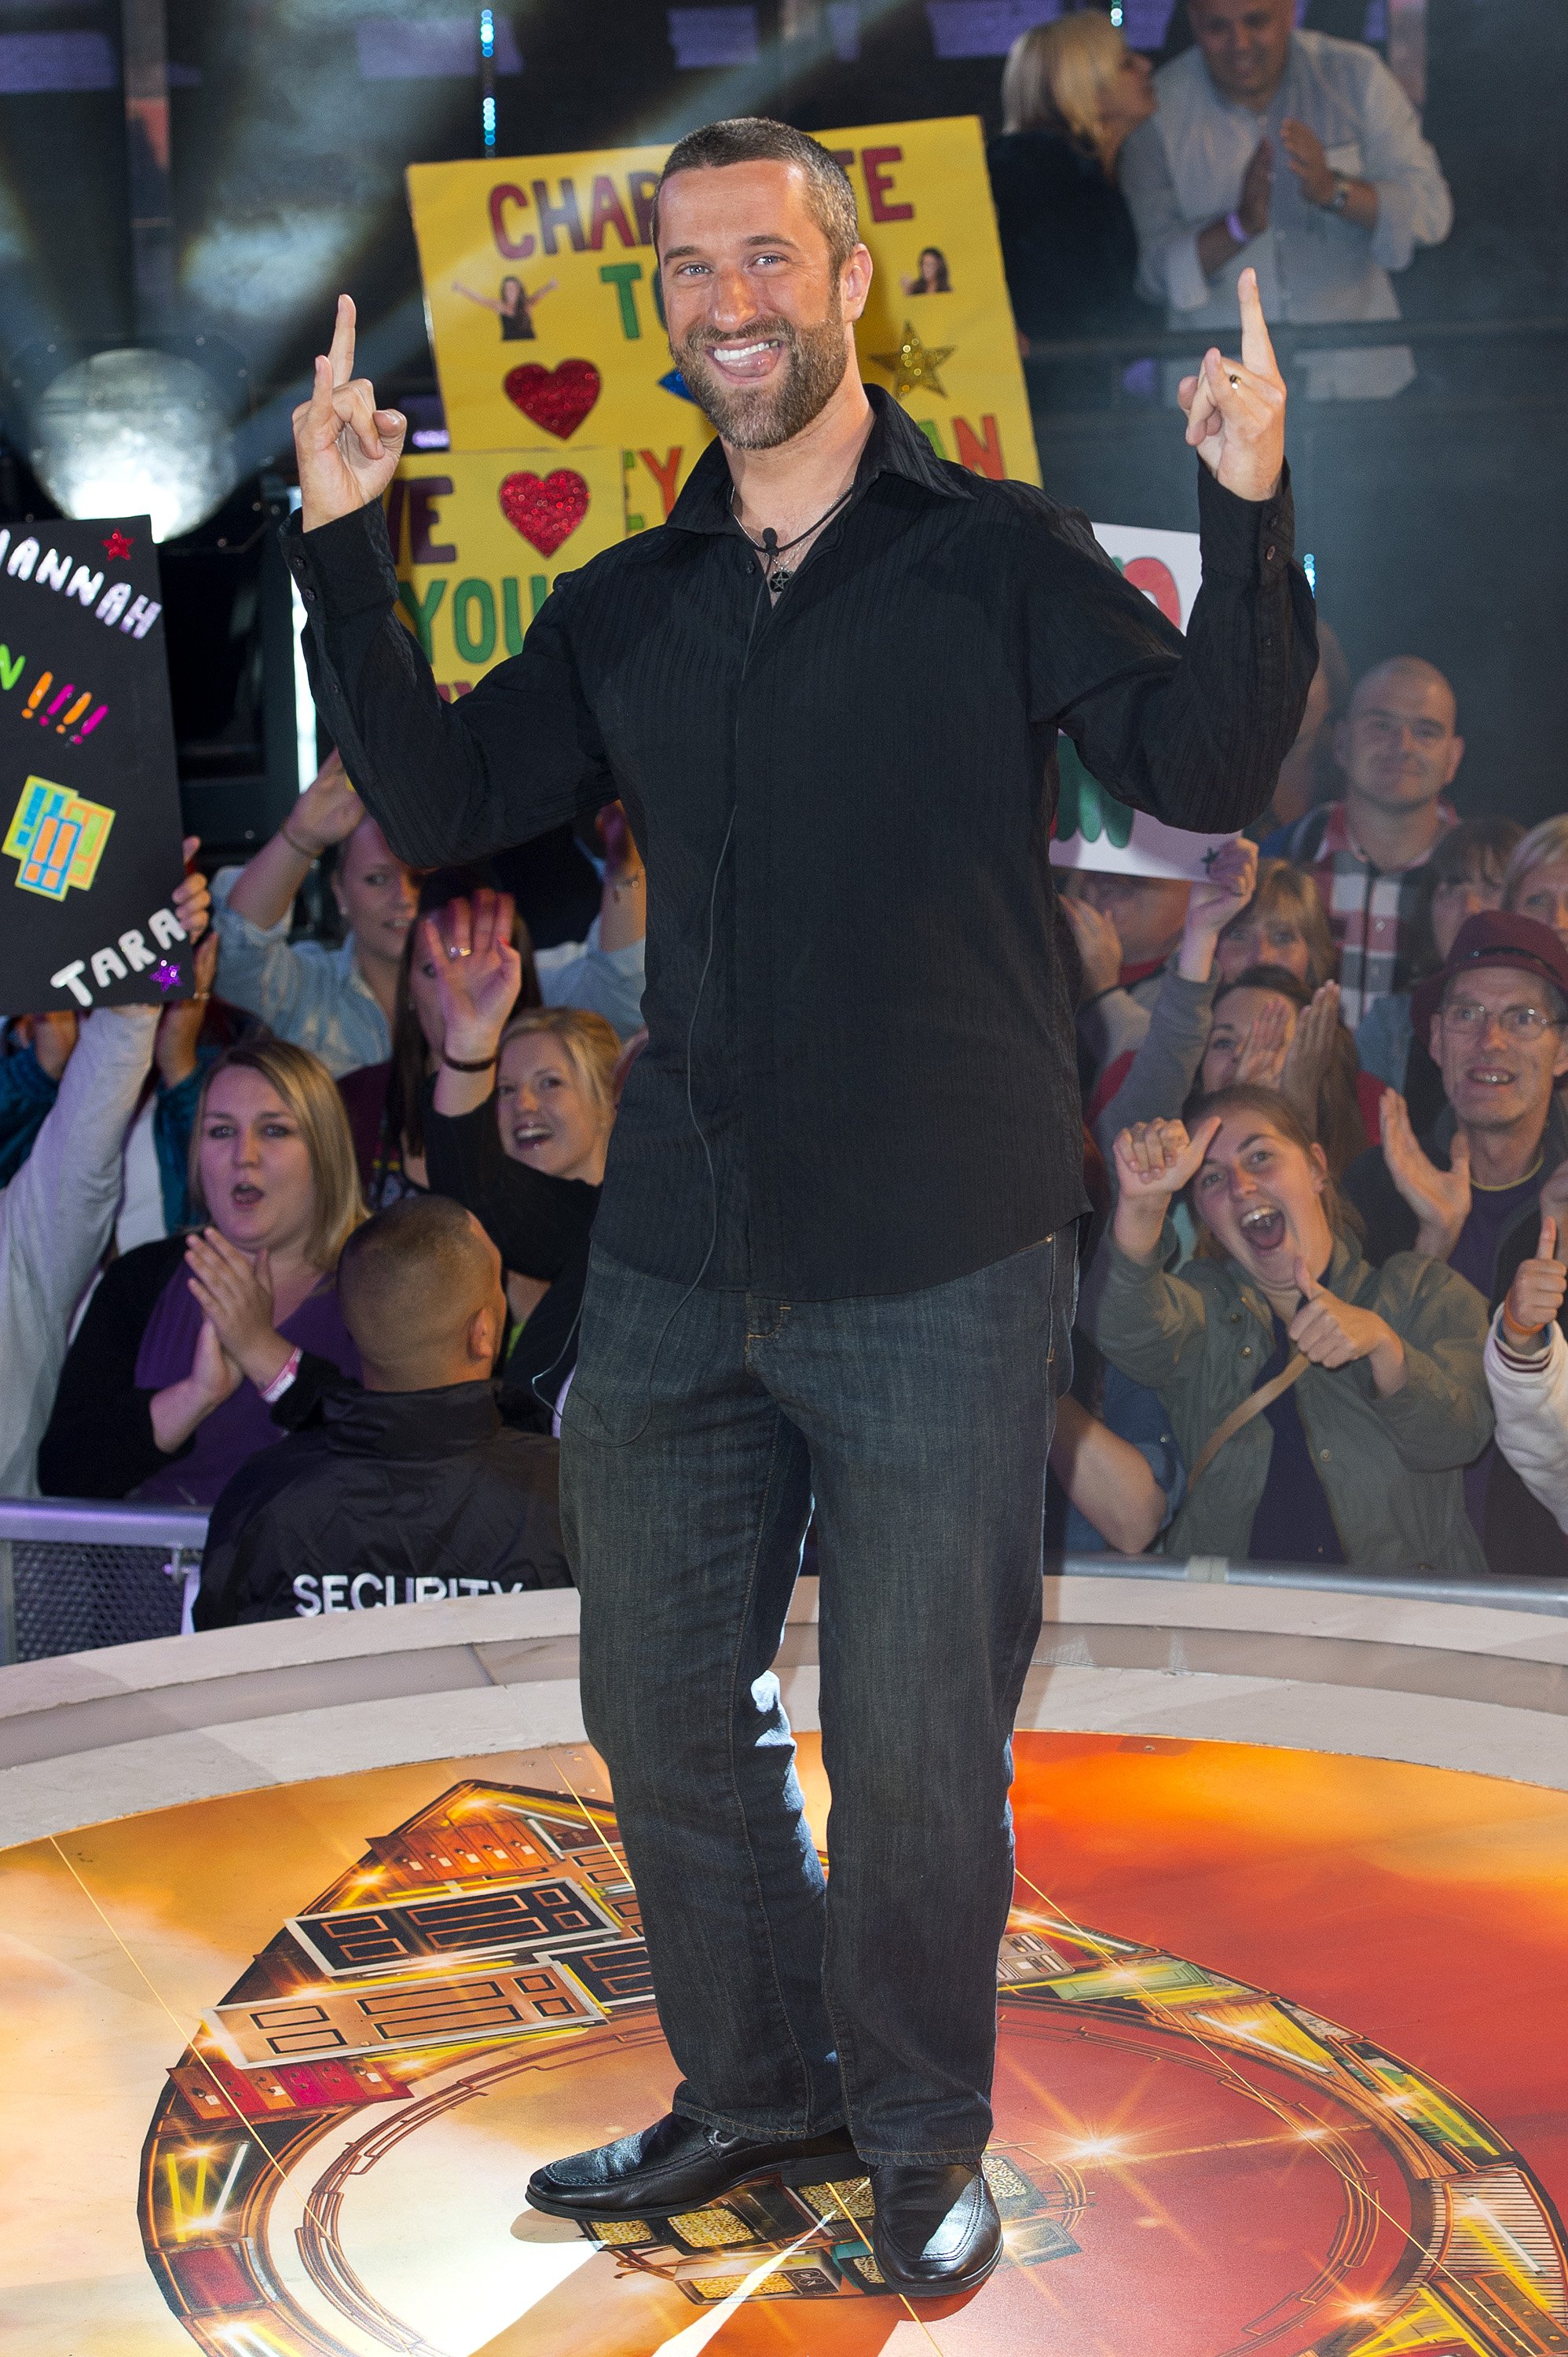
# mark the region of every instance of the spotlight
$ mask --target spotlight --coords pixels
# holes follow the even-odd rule
[[[71,517],[90,517],[145,512],[151,515],[154,538],[160,542],[189,531],[217,511],[236,486],[239,469],[220,395],[211,379],[192,361],[154,350],[128,349],[102,352],[70,365],[49,384],[32,408],[30,464],[52,499]]]

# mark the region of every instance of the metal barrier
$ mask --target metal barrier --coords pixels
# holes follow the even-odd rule
[[[205,1511],[100,1501],[0,1500],[0,1663],[27,1661],[178,1633],[187,1629],[209,1523]]]
[[[1221,1557],[1169,1558],[1158,1555],[1133,1557],[1098,1555],[1047,1557],[1047,1570],[1068,1576],[1133,1578],[1305,1590],[1420,1602],[1437,1602],[1568,1616],[1568,1583],[1551,1577],[1447,1575],[1427,1568],[1381,1570],[1236,1562]]]

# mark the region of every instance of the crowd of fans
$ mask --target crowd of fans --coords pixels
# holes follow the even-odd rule
[[[1018,37],[1003,78],[1003,129],[987,152],[1013,311],[1024,347],[1127,336],[1155,323],[1204,342],[1235,321],[1240,272],[1254,268],[1267,318],[1304,326],[1399,319],[1391,275],[1450,233],[1454,208],[1443,172],[1411,101],[1374,48],[1298,26],[1296,0],[1185,0],[1191,47],[1157,70],[1128,46],[1112,16],[1089,4]],[[1416,375],[1407,345],[1307,349],[1294,387],[1307,400],[1389,398]],[[1047,358],[1035,390],[1054,407],[1094,399],[1101,375],[1087,357]],[[1128,390],[1174,397],[1194,358],[1165,367],[1133,361],[1123,378]]]
[[[565,1583],[553,1456],[620,1085],[642,1042],[642,860],[618,805],[568,859],[597,869],[597,910],[585,936],[535,948],[514,891],[538,913],[561,859],[418,876],[395,856],[333,754],[275,835],[242,867],[188,874],[177,903],[196,946],[196,996],[183,1005],[15,1020],[0,1060],[0,1492],[183,1502],[211,1510],[198,1626]],[[1074,1373],[1053,1438],[1047,1544],[1476,1573],[1568,1572],[1568,820],[1459,819],[1448,798],[1465,755],[1450,683],[1423,658],[1396,653],[1354,683],[1329,629],[1304,724],[1265,816],[1197,882],[1078,870],[1062,891],[1064,952],[1076,957],[1086,1193]],[[1025,338],[1116,330],[1150,295],[1197,328],[1234,317],[1236,272],[1252,264],[1277,314],[1316,318],[1397,317],[1387,274],[1447,230],[1448,195],[1408,102],[1369,49],[1293,30],[1293,0],[1187,0],[1195,48],[1156,75],[1092,9],[1023,35],[1009,59],[992,170],[1016,315]],[[1310,392],[1397,391],[1390,353],[1323,355]],[[320,866],[337,926],[302,921],[302,888]]]
[[[244,866],[202,877],[191,839],[176,907],[195,945],[196,994],[175,1006],[19,1018],[8,1027],[0,1071],[0,1289],[6,1437],[0,1494],[130,1499],[212,1510],[197,1625],[565,1583],[553,1460],[593,1226],[621,1081],[641,1044],[644,909],[642,862],[618,806],[570,863],[596,878],[599,906],[586,937],[538,949],[492,869],[416,876],[390,849],[333,753],[274,837]],[[322,861],[342,938],[299,924],[301,887]]]
[[[212,1512],[197,1625],[564,1583],[553,1458],[620,1083],[639,1046],[643,871],[619,809],[598,823],[599,913],[588,939],[539,952],[493,871],[414,876],[392,855],[333,756],[277,834],[243,868],[187,878],[178,905],[197,944],[197,996],[182,1006],[15,1022],[0,1066],[0,1261],[11,1397],[5,1491],[197,1504]],[[1396,656],[1308,710],[1314,763],[1291,790],[1304,802],[1221,849],[1202,882],[1077,870],[1063,882],[1064,942],[1076,956],[1087,1191],[1074,1380],[1058,1415],[1047,1543],[1069,1552],[1166,1550],[1258,1560],[1568,1574],[1568,1343],[1559,1241],[1568,1231],[1568,820],[1458,819],[1446,797],[1464,755],[1450,684],[1426,662]],[[296,929],[298,888],[323,852],[345,937],[334,946]]]

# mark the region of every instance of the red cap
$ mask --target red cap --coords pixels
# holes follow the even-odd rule
[[[1553,985],[1568,1005],[1568,950],[1554,931],[1537,920],[1510,911],[1480,911],[1464,921],[1443,967],[1418,985],[1412,996],[1412,1019],[1416,1038],[1424,1044],[1448,983],[1462,973],[1479,967],[1512,967]]]

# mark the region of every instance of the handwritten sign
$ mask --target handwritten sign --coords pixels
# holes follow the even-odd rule
[[[627,530],[662,522],[713,430],[691,397],[670,354],[651,243],[651,203],[667,148],[649,147],[412,167],[407,180],[444,404],[454,452],[551,447],[573,463],[591,448],[614,449],[623,465]],[[1004,279],[978,120],[960,118],[872,126],[819,135],[849,172],[875,276],[856,338],[864,376],[894,394],[943,457],[996,479],[1040,479],[1028,404]]]
[[[156,548],[147,517],[0,526],[0,1009],[8,1014],[188,997],[191,987],[189,948],[170,900],[182,872],[177,782]]]
[[[421,453],[404,459],[387,495],[388,530],[398,572],[401,618],[419,639],[444,697],[463,694],[497,663],[520,651],[527,629],[560,573],[573,569],[623,537],[622,466],[615,450],[544,450],[490,453]]]

